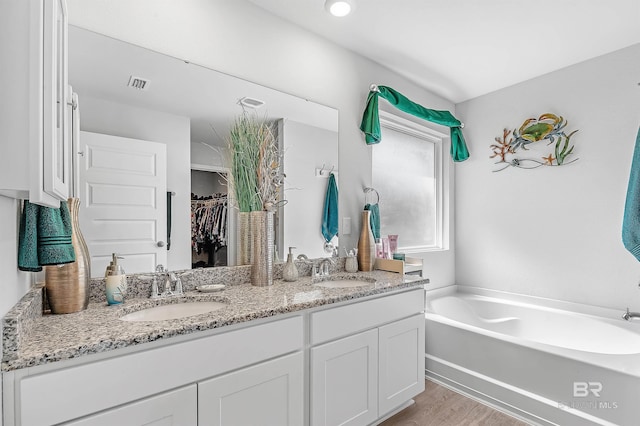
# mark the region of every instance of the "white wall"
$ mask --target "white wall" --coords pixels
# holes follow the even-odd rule
[[[640,120],[640,44],[457,105],[457,115],[466,123],[465,132],[472,158],[456,167],[456,284],[482,287],[622,309],[627,306],[640,310],[640,265],[624,248],[621,241],[622,217],[633,149]],[[533,170],[509,169],[496,173],[489,146],[505,127],[516,128],[528,117],[537,117],[546,111],[562,115],[568,120],[567,130],[580,129],[573,137],[577,162],[561,167],[546,167]]]
[[[371,185],[371,147],[366,146],[359,127],[370,83],[389,85],[427,107],[453,111],[453,104],[411,83],[382,66],[318,37],[272,15],[245,0],[189,0],[178,2],[150,0],[131,2],[127,0],[68,0],[70,22],[75,25],[190,61],[335,108],[339,109],[340,214],[352,218],[352,234],[341,236],[341,246],[356,247],[361,212],[364,202],[363,187]],[[454,284],[454,259],[452,251],[426,255],[427,274],[435,285]]]
[[[284,172],[286,176],[284,197],[288,202],[283,211],[284,222],[283,231],[283,244],[280,248],[280,257],[284,260],[290,246],[298,248],[294,254],[304,253],[310,258],[328,257],[324,250],[324,239],[321,229],[324,204],[328,183],[328,177],[316,177],[315,170],[325,166],[328,173],[333,167],[338,184],[339,175],[338,154],[338,138],[336,132],[311,126],[290,120],[284,120],[282,128],[282,137],[285,155]],[[332,242],[337,245],[339,238],[333,238]]]
[[[5,315],[28,290],[31,284],[31,277],[32,273],[18,271],[17,267],[18,251],[18,238],[19,222],[21,201],[0,196],[0,234],[0,270],[4,271],[0,286],[0,317]],[[2,349],[0,346],[0,356]]]
[[[199,142],[192,141],[190,145],[190,158],[191,164],[198,166],[203,166],[207,169],[213,168],[220,169],[225,169],[225,161],[224,156],[226,156],[227,149],[210,145]]]
[[[174,191],[175,195],[172,201],[172,222],[171,249],[168,253],[167,266],[170,270],[186,269],[191,267],[190,240],[190,196],[191,192],[190,179],[190,118],[130,106],[88,96],[80,93],[79,97],[81,124],[81,130],[118,136],[163,143],[167,144],[167,191]]]

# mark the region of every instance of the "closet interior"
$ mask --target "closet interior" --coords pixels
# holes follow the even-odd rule
[[[192,268],[223,266],[228,266],[228,198],[226,173],[196,170],[191,170],[191,238]]]

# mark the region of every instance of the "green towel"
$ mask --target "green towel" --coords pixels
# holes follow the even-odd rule
[[[50,208],[33,204],[25,199],[21,216],[19,235],[18,260],[18,268],[23,271],[37,272],[42,270],[42,266],[71,263],[75,261],[75,252],[72,243],[72,225],[69,210],[66,202],[60,202],[60,208]]]
[[[360,128],[365,134],[365,140],[367,144],[375,144],[380,142],[381,138],[378,105],[378,97],[381,96],[397,108],[407,113],[431,122],[450,127],[451,145],[450,151],[453,161],[460,162],[468,159],[469,153],[461,129],[462,123],[457,119],[448,111],[441,111],[429,109],[413,102],[398,92],[391,88],[384,86],[377,86],[379,92],[374,90],[370,91],[368,97]]]
[[[625,247],[637,260],[640,260],[640,129],[636,139],[627,192],[623,218],[622,231],[622,240]]]
[[[322,223],[322,234],[327,242],[331,241],[332,238],[338,234],[339,227],[338,218],[338,189],[336,183],[335,176],[331,172],[329,179],[325,199]]]
[[[380,240],[380,216],[379,207],[378,203],[374,204],[365,204],[364,210],[370,210],[370,225],[373,235],[376,240]]]

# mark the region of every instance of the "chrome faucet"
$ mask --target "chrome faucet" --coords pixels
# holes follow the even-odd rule
[[[640,312],[630,312],[628,306],[626,310],[626,311],[622,316],[623,319],[628,321],[634,319],[640,319]]]
[[[182,296],[184,295],[181,277],[191,273],[191,271],[187,271],[181,274],[177,274],[173,272],[169,272],[163,265],[159,264],[156,268],[156,272],[153,276],[153,281],[152,285],[151,298],[160,298],[174,296]],[[172,292],[172,286],[175,282],[175,287]],[[160,278],[160,283],[157,282]]]
[[[312,270],[312,278],[326,277],[330,275],[330,266],[335,262],[330,258],[323,258],[318,264],[314,264]]]

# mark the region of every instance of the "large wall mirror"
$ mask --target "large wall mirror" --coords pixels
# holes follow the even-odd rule
[[[226,182],[228,163],[227,137],[231,123],[244,111],[274,123],[283,157],[283,170],[286,175],[284,193],[287,204],[278,211],[276,222],[276,246],[281,261],[290,245],[311,258],[327,256],[321,231],[322,212],[328,181],[328,171],[338,174],[338,110],[329,107],[83,29],[71,26],[69,32],[69,67],[70,83],[79,100],[79,115],[74,133],[75,194],[82,202],[80,213],[81,228],[91,253],[93,278],[102,276],[113,251],[124,257],[122,263],[127,273],[149,272],[162,263],[171,270],[236,264],[236,214]],[[255,99],[264,105],[252,109]]]

